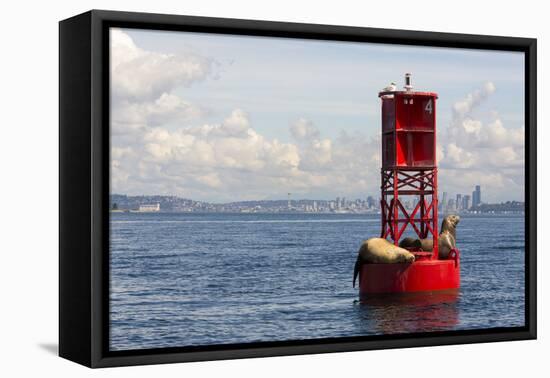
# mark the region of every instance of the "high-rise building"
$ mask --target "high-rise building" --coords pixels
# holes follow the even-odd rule
[[[444,213],[446,211],[447,207],[447,192],[443,192],[443,194],[441,204],[441,209]]]
[[[456,210],[459,211],[462,209],[462,196],[461,194],[457,194],[456,197]]]
[[[476,207],[480,205],[481,203],[481,194],[480,185],[476,185],[475,188],[475,189],[472,194],[472,207]]]
[[[336,209],[340,209],[340,197],[336,197]]]
[[[446,210],[446,211],[450,211],[451,212],[455,211],[455,200],[451,198],[451,200],[450,198],[448,202],[448,206]]]
[[[470,207],[470,199],[471,199],[470,195],[464,195],[462,201],[462,207],[464,210],[468,210]]]
[[[375,204],[375,200],[372,196],[368,196],[367,199],[367,205],[369,209],[371,209],[375,207],[376,203]]]

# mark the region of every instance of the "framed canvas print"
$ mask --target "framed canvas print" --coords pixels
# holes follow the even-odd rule
[[[91,11],[60,22],[60,356],[88,366],[99,367],[528,339],[536,338],[536,43],[534,39],[103,11]]]

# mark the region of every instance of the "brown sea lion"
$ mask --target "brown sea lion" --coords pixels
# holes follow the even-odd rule
[[[421,240],[417,238],[408,237],[404,237],[399,243],[400,248],[420,249],[421,249]]]
[[[438,253],[440,259],[447,259],[452,249],[456,248],[456,228],[461,218],[457,215],[448,215],[443,221],[441,227],[441,231],[438,240]],[[431,241],[431,247],[430,251],[433,250],[433,241]]]
[[[358,252],[358,254],[354,269],[353,286],[355,288],[355,282],[362,264],[379,264],[402,263],[412,263],[415,259],[414,255],[405,249],[394,245],[394,244],[383,238],[371,238],[363,242]]]
[[[457,215],[449,215],[442,220],[441,231],[438,238],[439,259],[447,259],[451,250],[456,248],[456,228],[461,218]],[[433,239],[429,238],[423,239],[416,239],[408,237],[402,240],[398,245],[402,248],[409,248],[420,249],[429,252],[433,251]]]

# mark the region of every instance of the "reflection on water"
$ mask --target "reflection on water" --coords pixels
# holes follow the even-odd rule
[[[364,325],[368,324],[369,330],[377,333],[390,334],[414,332],[451,330],[459,323],[459,289],[445,291],[422,293],[411,293],[376,295],[371,295],[360,300],[357,307],[359,323]]]

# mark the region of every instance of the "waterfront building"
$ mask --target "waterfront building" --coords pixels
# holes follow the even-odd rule
[[[160,203],[155,203],[157,204],[145,204],[139,205],[139,212],[159,212],[160,210]]]

